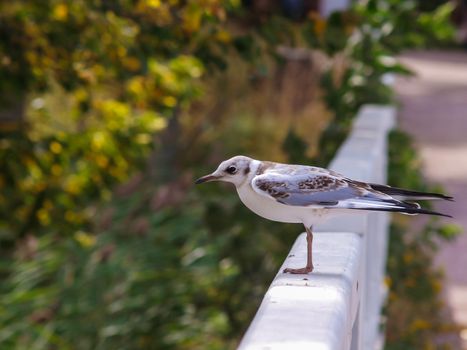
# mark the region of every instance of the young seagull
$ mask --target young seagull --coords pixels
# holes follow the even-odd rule
[[[295,274],[305,274],[313,271],[312,256],[312,226],[339,213],[360,210],[398,212],[406,214],[427,214],[451,217],[450,216],[421,208],[419,204],[410,201],[436,199],[453,200],[453,198],[442,194],[413,191],[378,184],[366,183],[349,179],[333,171],[317,167],[298,165],[291,165],[257,160],[244,156],[236,156],[221,163],[213,173],[197,179],[196,184],[212,181],[221,181],[233,183],[241,200],[251,211],[269,220],[288,223],[302,223],[305,227],[307,234],[307,263],[305,267],[297,269],[287,268],[283,271]]]

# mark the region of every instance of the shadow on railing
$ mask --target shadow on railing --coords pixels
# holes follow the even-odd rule
[[[306,241],[304,232],[298,237],[289,254],[268,290],[256,315],[239,346],[240,350],[263,349],[362,349],[379,349],[383,347],[384,336],[381,332],[381,310],[386,294],[384,279],[386,259],[389,215],[385,213],[363,213],[354,216],[343,215],[315,228],[313,252],[315,270],[309,275],[294,275],[282,273],[284,266],[291,267],[304,265],[306,258]],[[387,162],[387,136],[395,121],[396,107],[390,106],[365,105],[359,112],[354,122],[352,132],[339,150],[329,168],[353,179],[370,182],[385,183]]]

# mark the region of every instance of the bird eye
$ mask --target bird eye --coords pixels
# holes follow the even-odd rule
[[[237,168],[234,166],[229,166],[226,170],[227,173],[231,174],[235,174],[237,172]]]

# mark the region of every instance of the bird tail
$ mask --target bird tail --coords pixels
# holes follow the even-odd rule
[[[355,207],[350,209],[360,210],[375,211],[392,212],[396,212],[408,215],[412,215],[423,214],[439,216],[445,217],[452,218],[452,216],[442,213],[434,211],[421,208],[412,208],[390,207],[374,207],[362,208]]]
[[[448,217],[452,218],[452,216],[438,212],[422,208],[418,203],[407,201],[403,201],[395,199],[371,199],[362,198],[358,199],[354,199],[349,201],[343,201],[333,208],[342,208],[354,210],[379,211],[392,212],[397,212],[408,215],[415,215],[419,214],[434,215],[439,216]]]
[[[439,199],[443,200],[454,201],[454,198],[443,194],[417,191],[409,190],[400,188],[377,184],[369,184],[372,189],[385,194],[398,197],[404,200],[439,200]]]

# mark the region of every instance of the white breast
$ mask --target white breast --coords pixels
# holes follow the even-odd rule
[[[255,192],[251,187],[249,183],[246,183],[236,189],[242,202],[252,211],[258,215],[267,219],[274,221],[289,223],[303,223],[309,227],[314,224],[325,219],[329,210],[328,209],[292,206],[282,204],[273,199],[270,199]]]

